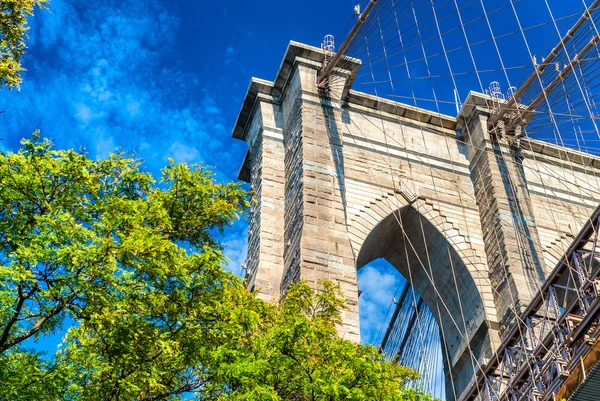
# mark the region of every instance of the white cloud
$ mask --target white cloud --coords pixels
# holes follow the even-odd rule
[[[398,275],[393,274],[380,271],[376,266],[367,266],[361,269],[360,284],[360,288],[364,293],[368,294],[368,298],[375,302],[380,303],[389,302],[398,282]]]
[[[170,157],[177,163],[192,163],[198,161],[199,153],[195,148],[188,146],[176,141],[169,147],[168,152],[168,157]]]
[[[225,247],[224,254],[230,260],[226,268],[239,276],[242,271],[242,265],[245,263],[247,255],[247,231],[244,224],[241,230],[233,232],[225,239],[224,244]]]
[[[236,53],[235,49],[231,46],[229,46],[226,48],[225,55],[225,64],[227,65],[231,63],[234,60]]]
[[[87,148],[91,157],[103,156],[119,147],[144,159],[148,169],[155,174],[169,156],[181,162],[199,162],[216,167],[221,179],[234,179],[243,157],[243,144],[232,140],[222,111],[215,99],[215,93],[200,86],[197,75],[178,70],[171,49],[175,43],[179,20],[176,12],[164,1],[109,0],[102,2],[68,2],[64,0],[53,0],[50,12],[38,12],[31,33],[33,39],[25,62],[35,66],[27,73],[20,93],[4,91],[0,95],[0,109],[7,111],[0,116],[5,147],[18,147],[18,141],[38,128],[60,148]],[[225,52],[230,58],[236,54],[232,47]],[[37,51],[44,56],[34,58]]]
[[[127,105],[126,107],[127,111],[131,117],[135,117],[139,115],[141,111],[141,105],[139,101],[135,100],[131,100]]]
[[[110,153],[115,151],[115,143],[113,138],[109,136],[102,132],[98,132],[98,135],[95,141],[94,148],[95,153],[99,158],[103,158],[107,157]]]
[[[101,118],[104,114],[101,112],[95,112],[87,105],[81,102],[77,102],[74,104],[75,110],[75,117],[81,122],[86,125],[90,123],[93,119]]]
[[[389,317],[394,308],[393,299],[404,280],[398,272],[393,267],[383,260],[377,260],[359,270],[358,274],[359,288],[362,292],[359,301],[359,308],[361,331],[361,337],[363,342],[372,343],[377,346],[388,324],[386,317]]]

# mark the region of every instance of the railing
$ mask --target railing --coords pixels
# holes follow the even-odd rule
[[[582,361],[584,356],[600,338],[600,326],[597,321],[600,314],[600,252],[597,248],[600,223],[600,207],[598,207],[528,307],[520,316],[495,354],[483,365],[459,400],[464,401],[478,400],[485,401],[540,401],[553,400],[566,380]]]

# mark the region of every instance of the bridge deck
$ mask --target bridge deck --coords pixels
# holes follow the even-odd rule
[[[527,400],[531,401],[567,398],[583,378],[588,384],[581,388],[581,400],[587,400],[588,388],[596,388],[596,395],[589,400],[597,400],[599,387],[595,386],[596,375],[600,378],[599,373],[586,377],[586,372],[597,364],[600,354],[597,348],[600,343],[600,326],[597,321],[600,314],[600,267],[598,247],[598,236],[600,228],[600,205],[589,220],[536,296],[512,328],[509,334],[491,359],[482,364],[482,368],[460,398],[461,401],[480,400]]]

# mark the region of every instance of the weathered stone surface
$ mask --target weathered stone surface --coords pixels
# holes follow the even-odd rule
[[[248,143],[248,152],[239,176],[252,184],[255,201],[251,214],[247,268],[249,284],[266,299],[277,299],[293,281],[305,279],[315,287],[322,278],[338,283],[349,303],[339,335],[354,341],[359,341],[357,270],[376,258],[385,258],[408,279],[437,318],[444,343],[444,354],[449,400],[464,389],[482,363],[498,345],[508,324],[525,307],[600,199],[600,160],[585,154],[524,138],[519,149],[514,149],[502,138],[492,137],[487,130],[486,96],[472,93],[457,119],[350,90],[359,62],[350,61],[337,74],[329,94],[318,93],[315,81],[325,55],[317,48],[291,42],[274,83],[253,79],[233,134]]]

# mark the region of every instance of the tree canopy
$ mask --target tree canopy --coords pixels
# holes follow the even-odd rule
[[[119,152],[96,162],[81,152],[54,150],[51,143],[35,134],[17,153],[0,152],[0,400],[312,400],[421,400],[427,397],[403,386],[417,374],[411,370],[385,361],[375,348],[352,343],[336,336],[336,328],[345,303],[336,287],[325,281],[318,292],[301,282],[291,287],[282,303],[268,304],[247,291],[243,281],[224,269],[223,249],[215,235],[233,223],[249,206],[248,194],[236,183],[218,184],[210,171],[202,166],[168,163],[157,182],[143,169],[140,162]],[[67,331],[56,353],[33,347],[35,341]]]
[[[338,288],[329,282],[322,282],[317,292],[304,282],[292,285],[281,303],[267,303],[246,290],[244,281],[223,269],[226,259],[216,235],[232,224],[249,207],[249,195],[236,183],[219,184],[204,166],[170,163],[162,169],[158,182],[143,169],[140,161],[119,152],[96,162],[81,152],[53,149],[52,143],[36,134],[16,152],[0,152],[0,401],[117,400],[153,400],[338,401],[386,400],[411,401],[432,399],[416,390],[405,388],[406,382],[417,377],[416,372],[385,360],[375,347],[352,343],[336,336],[344,301]],[[21,58],[25,52],[29,18],[37,7],[45,7],[49,0],[0,0],[0,87],[18,88],[21,82]],[[56,351],[34,346],[42,340],[59,336],[61,341]]]
[[[21,59],[24,53],[26,46],[27,32],[29,29],[27,18],[33,14],[36,6],[43,7],[48,3],[48,0],[0,0],[0,87],[5,86],[12,88],[18,87],[21,81],[20,73],[24,70],[21,64]]]

